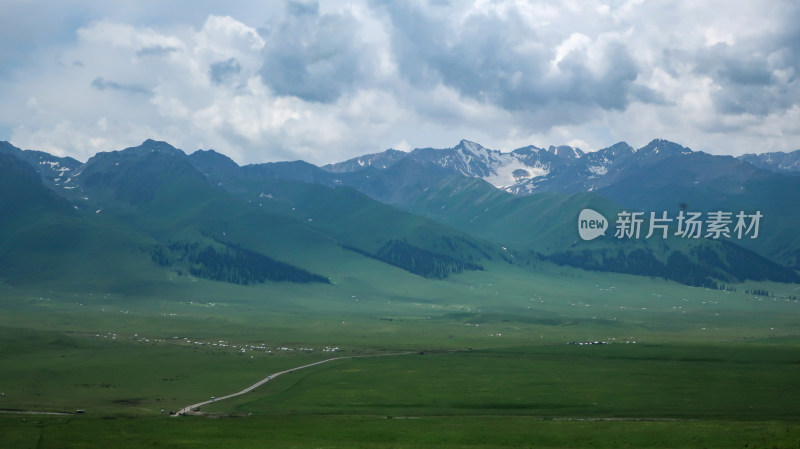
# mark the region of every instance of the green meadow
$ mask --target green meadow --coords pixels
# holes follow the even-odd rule
[[[764,345],[722,345],[702,346],[634,344],[519,347],[341,360],[277,378],[253,396],[246,396],[204,407],[209,412],[256,414],[364,414],[398,416],[463,415],[525,415],[543,417],[697,419],[701,418],[790,419],[800,415],[800,394],[792,387],[800,375],[800,358],[794,348]]]
[[[0,374],[0,447],[477,447],[796,447],[800,438],[800,398],[795,385],[800,376],[800,309],[794,285],[759,283],[735,285],[736,291],[707,290],[656,279],[586,272],[547,264],[528,271],[499,263],[487,271],[466,273],[443,281],[426,280],[388,266],[379,268],[337,254],[342,264],[331,271],[332,285],[267,284],[244,287],[178,276],[152,279],[157,290],[144,293],[100,283],[83,289],[48,284],[36,289],[1,286]],[[169,411],[241,390],[272,373],[334,357],[345,358],[280,376],[248,394],[201,407],[201,416],[170,417]],[[771,296],[745,295],[745,289],[769,289]],[[346,275],[362,268],[374,270],[354,278]],[[30,411],[68,413],[59,415],[9,413]]]
[[[85,416],[78,417],[0,416],[0,447],[27,449],[105,447],[126,448],[158,447],[181,448],[206,448],[233,447],[246,449],[270,447],[291,448],[418,448],[422,447],[487,449],[492,448],[667,448],[674,449],[694,447],[716,449],[740,448],[773,449],[796,448],[800,433],[797,424],[775,421],[753,421],[737,422],[713,420],[693,421],[550,420],[523,416],[466,416],[462,417],[434,416],[415,419],[392,419],[369,416],[322,416],[314,414],[212,419],[202,418],[172,419],[119,417],[101,418]]]

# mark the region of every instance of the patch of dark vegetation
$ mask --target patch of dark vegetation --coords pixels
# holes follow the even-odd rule
[[[572,406],[568,404],[544,403],[481,403],[477,404],[467,403],[457,403],[452,405],[452,407],[458,409],[477,409],[500,410],[554,410],[568,408]]]
[[[104,382],[99,384],[95,383],[89,384],[90,383],[76,384],[77,387],[84,388],[103,388],[108,389],[117,387],[117,385],[112,384]]]
[[[754,289],[752,290],[745,290],[745,294],[750,294],[760,296],[771,296],[769,291],[768,291],[764,289]]]
[[[186,379],[190,376],[186,374],[179,374],[171,377],[164,377],[160,380],[165,381],[177,381],[182,379]]]
[[[431,279],[443,279],[452,274],[459,274],[465,271],[484,271],[483,267],[477,263],[461,260],[414,246],[403,240],[391,240],[385,244],[375,254],[350,246],[342,245],[343,248],[397,267],[420,276]]]
[[[613,272],[662,278],[679,282],[686,285],[724,290],[729,289],[723,284],[747,280],[784,282],[789,283],[800,282],[800,276],[790,268],[779,265],[753,252],[728,242],[721,241],[719,246],[713,247],[707,245],[697,246],[691,249],[688,255],[678,251],[671,252],[665,264],[651,252],[640,248],[627,252],[621,249],[614,251],[568,251],[542,257],[559,265],[567,265],[589,270]]]
[[[511,316],[502,314],[490,313],[455,312],[442,315],[439,320],[453,320],[473,324],[483,324],[493,322],[511,322],[555,326],[564,325],[566,321],[559,319],[545,318],[541,318],[529,316]]]
[[[78,346],[77,342],[73,338],[66,336],[60,336],[50,340],[47,344],[50,346],[57,348],[77,348]]]
[[[120,399],[112,400],[113,403],[123,405],[139,405],[144,402],[144,398],[123,398],[125,399]]]
[[[800,270],[800,249],[788,247],[781,251],[778,257],[791,267],[797,270]]]
[[[261,283],[267,281],[305,283],[331,283],[326,277],[312,273],[301,268],[282,262],[232,243],[218,242],[220,246],[202,245],[195,241],[182,240],[170,242],[166,245],[157,245],[146,250],[157,265],[174,269],[180,274],[187,273],[200,278],[242,285]]]
[[[485,250],[474,243],[464,238],[458,236],[457,240],[462,243],[477,251],[485,258],[489,260],[492,260],[492,256],[486,251]]]
[[[765,289],[754,289],[750,290],[744,290],[744,293],[756,296],[760,296],[785,299],[796,301],[800,300],[800,298],[796,295],[788,295],[776,296],[775,293],[769,291]]]
[[[749,279],[758,281],[765,280],[790,283],[800,282],[800,276],[792,269],[775,263],[751,251],[742,248],[732,243],[726,241],[722,241],[723,256],[727,264],[728,270],[735,278],[740,280]],[[699,247],[698,250],[704,249],[704,247]]]

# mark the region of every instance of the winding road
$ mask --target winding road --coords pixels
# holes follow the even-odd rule
[[[257,388],[275,378],[281,375],[336,360],[351,359],[356,358],[411,354],[414,352],[403,352],[401,353],[381,354],[371,355],[335,357],[289,369],[271,374],[263,379],[239,392],[209,400],[187,406],[175,413],[172,417],[180,416],[192,413],[193,409],[200,407],[204,405],[224,400],[243,395]]]

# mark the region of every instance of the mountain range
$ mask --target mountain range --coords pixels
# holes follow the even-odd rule
[[[78,284],[89,279],[117,288],[147,288],[142,279],[161,279],[166,272],[244,285],[263,282],[332,283],[348,272],[332,267],[349,264],[442,280],[465,272],[553,264],[671,279],[685,284],[716,287],[746,279],[800,282],[800,241],[795,232],[800,219],[795,193],[800,191],[800,151],[734,157],[704,154],[659,138],[636,150],[624,142],[590,153],[570,146],[524,147],[505,153],[465,140],[450,149],[419,148],[406,153],[392,149],[320,167],[302,161],[239,165],[225,155],[206,149],[188,155],[165,142],[148,140],[137,147],[97,154],[84,163],[0,142],[0,229],[6,237],[0,244],[0,281],[12,284],[39,283],[66,277]],[[758,238],[688,239],[675,236],[674,222],[666,239],[616,239],[610,234],[589,242],[578,238],[577,214],[587,207],[614,218],[623,210],[658,211],[677,216],[680,212],[757,211],[764,216]]]
[[[546,149],[533,146],[522,147],[507,153],[486,148],[477,143],[463,140],[453,148],[440,149],[424,148],[405,153],[392,149],[351,159],[341,163],[324,165],[323,169],[332,173],[353,173],[368,169],[386,170],[401,161],[408,160],[429,166],[437,166],[453,174],[480,178],[500,189],[518,195],[548,192],[572,193],[598,190],[615,183],[628,174],[666,159],[696,154],[704,154],[662,139],[656,139],[638,150],[623,142],[592,152],[587,153],[578,148],[567,146],[551,146]],[[759,168],[782,173],[800,173],[800,150],[789,153],[745,154],[737,159]]]

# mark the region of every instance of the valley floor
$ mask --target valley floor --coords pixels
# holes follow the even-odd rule
[[[236,289],[201,281],[193,291],[164,299],[105,294],[64,293],[3,288],[0,298],[0,409],[13,413],[0,413],[0,448],[140,447],[449,448],[628,448],[799,448],[800,438],[800,327],[800,304],[787,298],[796,286],[758,285],[779,293],[771,297],[694,288],[624,276],[612,277],[574,271],[568,279],[495,277],[484,272],[424,286],[393,285],[387,293],[357,285]],[[223,401],[209,400],[238,392],[279,371],[284,373],[246,393]],[[189,405],[205,402],[199,416],[170,416]]]
[[[800,425],[796,422],[770,421],[690,420],[670,421],[568,421],[515,416],[436,416],[405,419],[370,416],[352,416],[287,415],[278,416],[209,419],[199,417],[174,420],[168,418],[96,417],[16,417],[0,416],[0,447],[22,449],[113,447],[121,449],[149,447],[189,448],[193,449],[231,447],[246,449],[270,447],[285,448],[470,448],[477,449],[500,448],[708,448],[712,449],[747,448],[796,448],[800,437]]]

